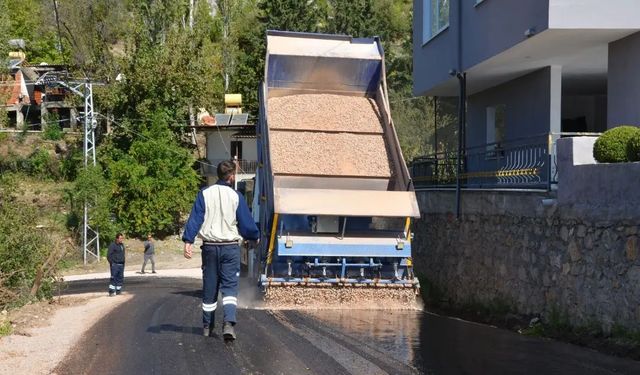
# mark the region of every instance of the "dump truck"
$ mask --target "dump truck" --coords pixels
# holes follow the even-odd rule
[[[254,217],[259,223],[263,238],[255,254],[260,263],[255,272],[268,301],[277,301],[281,305],[308,305],[370,302],[370,308],[385,303],[385,295],[411,303],[420,286],[413,272],[411,245],[411,220],[420,216],[413,185],[402,154],[391,116],[386,82],[384,51],[378,37],[359,39],[348,36],[276,31],[268,31],[264,78],[259,89],[259,115],[257,132],[258,162],[254,192],[259,212],[254,212]]]

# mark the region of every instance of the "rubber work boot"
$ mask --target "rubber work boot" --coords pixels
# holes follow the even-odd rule
[[[208,325],[204,325],[203,328],[203,336],[205,337],[209,337],[211,335],[211,331],[212,331],[210,326]]]
[[[234,324],[229,322],[225,322],[223,326],[223,336],[224,340],[228,341],[232,341],[236,339],[236,336],[234,328]]]

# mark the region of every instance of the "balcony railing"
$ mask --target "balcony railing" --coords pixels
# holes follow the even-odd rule
[[[461,156],[461,168],[459,176],[461,187],[467,189],[532,189],[550,190],[557,182],[557,162],[555,148],[556,140],[561,137],[587,135],[596,137],[600,133],[553,133],[512,140],[505,142],[485,144],[464,149]],[[452,188],[456,187],[457,150],[453,150],[415,158],[410,165],[410,169],[415,187],[419,189],[442,188]]]
[[[241,159],[237,161],[238,169],[237,173],[242,174],[255,174],[258,164],[258,162],[254,160],[249,160]],[[210,161],[210,164],[207,169],[208,174],[216,175],[216,169],[218,164],[223,161],[227,160],[229,159],[215,159]]]

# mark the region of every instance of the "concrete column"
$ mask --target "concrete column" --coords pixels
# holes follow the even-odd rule
[[[640,74],[638,74],[638,68],[640,65],[640,31],[627,37],[609,44],[608,73],[608,106],[607,127],[611,128],[623,125],[631,125],[640,126]]]
[[[76,131],[77,127],[78,117],[78,111],[77,109],[72,107],[71,109],[70,107],[70,125],[69,130],[72,131]]]
[[[552,133],[561,133],[562,103],[562,67],[554,65],[549,67],[549,78],[550,82],[549,91],[549,131]]]
[[[22,129],[22,128],[24,125],[24,119],[25,121],[24,115],[22,111],[22,106],[18,106],[17,108],[16,106],[16,129]]]
[[[47,116],[48,112],[48,108],[47,107],[43,102],[40,107],[40,130],[44,130],[44,128],[48,125],[44,123]],[[36,127],[33,128],[29,130],[36,130]]]

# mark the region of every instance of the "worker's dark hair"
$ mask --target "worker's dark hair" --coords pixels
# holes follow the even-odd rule
[[[219,163],[217,167],[217,175],[220,180],[224,181],[228,180],[228,178],[236,173],[236,166],[233,160],[227,160]]]
[[[124,235],[121,233],[117,233],[115,237],[116,239]]]

